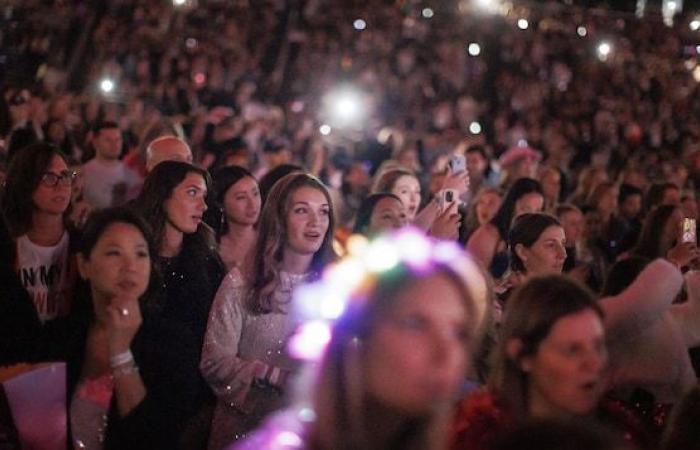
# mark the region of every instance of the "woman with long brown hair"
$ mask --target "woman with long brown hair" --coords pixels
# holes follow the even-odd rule
[[[203,375],[218,397],[212,428],[209,447],[216,449],[242,437],[268,413],[280,407],[287,380],[296,367],[284,351],[286,340],[294,328],[294,322],[289,310],[292,290],[298,284],[315,276],[333,256],[331,245],[334,231],[334,220],[331,199],[326,187],[316,178],[304,173],[293,173],[284,177],[274,185],[263,208],[259,225],[259,238],[256,249],[251,282],[235,266],[227,275],[218,291],[210,313],[200,367]]]

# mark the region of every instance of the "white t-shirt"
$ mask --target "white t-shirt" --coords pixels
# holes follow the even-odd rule
[[[96,158],[94,158],[83,165],[82,169],[84,185],[83,190],[84,197],[87,203],[94,209],[101,209],[120,205],[134,197],[135,190],[141,183],[140,177],[133,171],[120,161],[116,164],[106,164]]]
[[[24,287],[30,295],[36,308],[39,317],[42,322],[67,314],[70,306],[70,297],[72,289],[69,273],[69,233],[65,232],[57,245],[49,247],[39,246],[30,241],[26,234],[17,239],[17,269],[18,275]]]

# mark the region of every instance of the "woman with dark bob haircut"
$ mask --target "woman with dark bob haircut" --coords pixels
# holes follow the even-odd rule
[[[207,208],[206,200],[211,182],[208,173],[202,169],[188,163],[177,161],[164,161],[156,166],[146,179],[140,196],[136,199],[135,207],[153,226],[156,246],[155,262],[163,276],[163,282],[158,301],[161,317],[181,325],[184,338],[190,341],[192,346],[201,351],[210,307],[225,272],[224,267],[216,251],[213,230],[201,220]],[[200,351],[179,369],[199,381],[200,389],[195,400],[204,407],[215,399],[198,370]],[[202,439],[206,439],[207,429],[192,432]],[[202,423],[208,423],[208,419],[202,416]]]
[[[9,343],[25,339],[32,340],[38,337],[38,329],[48,322],[65,317],[70,312],[71,302],[78,277],[75,254],[79,239],[78,233],[68,225],[67,219],[71,200],[71,187],[76,174],[68,168],[66,157],[56,147],[41,143],[26,147],[17,152],[10,165],[0,205],[6,228],[1,244],[5,250],[0,270],[4,288],[8,288],[4,295],[0,295],[2,305],[7,314],[0,314],[0,344],[11,352],[0,352],[0,361],[8,363],[28,356],[25,352],[33,352],[28,345],[13,345]]]
[[[379,233],[401,228],[408,223],[405,207],[398,196],[387,192],[380,192],[367,196],[361,204],[357,212],[353,232],[369,236],[373,236]]]
[[[491,274],[495,278],[501,277],[506,271],[508,267],[507,238],[513,220],[518,216],[524,213],[541,212],[544,205],[544,199],[540,183],[534,179],[526,178],[520,178],[513,183],[502,202],[496,214],[491,221],[479,227],[471,236],[467,244],[467,249]]]

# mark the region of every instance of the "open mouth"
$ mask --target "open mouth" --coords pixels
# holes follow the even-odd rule
[[[315,232],[311,231],[313,232],[306,232],[304,233],[304,237],[308,239],[314,239],[312,240],[318,239],[321,235],[321,233],[319,232]]]
[[[134,282],[129,280],[123,280],[118,283],[118,287],[123,290],[128,291],[132,290],[138,285]]]

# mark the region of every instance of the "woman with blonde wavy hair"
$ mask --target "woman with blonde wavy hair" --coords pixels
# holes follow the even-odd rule
[[[300,283],[314,277],[333,256],[331,245],[334,228],[332,203],[327,189],[316,177],[303,173],[292,173],[279,180],[273,187],[263,208],[259,225],[259,235],[253,265],[253,275],[249,283],[236,267],[228,273],[218,291],[210,313],[200,367],[203,375],[218,397],[211,433],[209,448],[217,449],[244,436],[247,431],[255,427],[266,414],[281,407],[288,377],[297,367],[284,351],[287,339],[296,326],[289,310],[292,289]]]

